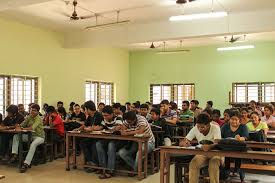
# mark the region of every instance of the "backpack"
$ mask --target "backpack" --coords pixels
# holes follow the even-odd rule
[[[224,151],[247,151],[247,146],[245,142],[239,141],[235,139],[229,138],[231,139],[222,139],[218,142],[217,147],[217,149]]]

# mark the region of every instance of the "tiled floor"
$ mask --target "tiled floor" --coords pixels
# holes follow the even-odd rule
[[[114,177],[110,179],[106,180],[102,180],[98,179],[97,175],[93,174],[89,174],[81,170],[77,170],[65,171],[65,164],[64,160],[58,160],[53,162],[42,165],[32,167],[27,173],[23,174],[18,173],[18,170],[14,167],[9,166],[5,165],[0,165],[0,174],[5,175],[6,179],[0,180],[1,183],[81,183],[88,182],[96,183],[100,182],[113,183],[129,183],[129,182],[133,183],[137,182],[142,183],[159,183],[159,174],[152,175],[148,177],[148,178],[144,180],[139,182],[136,178],[132,178],[121,176]],[[252,174],[248,174],[246,178],[246,183],[275,183],[275,172],[274,176],[258,175]],[[238,178],[236,178],[236,180],[232,180],[228,182],[240,182]],[[171,183],[174,183],[173,178],[173,174],[171,177]]]

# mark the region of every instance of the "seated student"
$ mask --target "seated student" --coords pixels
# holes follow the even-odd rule
[[[220,127],[223,126],[224,122],[220,119],[221,113],[220,115],[220,110],[216,109],[214,109],[212,113],[212,120],[219,124]]]
[[[65,107],[63,105],[65,104],[61,101],[58,101],[57,104],[57,108],[61,107]]]
[[[194,118],[198,118],[197,117],[202,111],[202,109],[197,105],[199,105],[199,101],[197,100],[191,100],[190,105],[190,109],[194,114]]]
[[[266,123],[261,121],[260,122],[260,117],[258,113],[259,112],[252,112],[251,115],[251,121],[246,124],[247,127],[250,133],[251,132],[263,130],[265,135],[267,135],[268,129],[268,127]]]
[[[163,100],[160,104],[161,118],[164,118],[168,124],[176,124],[177,122],[177,117],[178,119],[177,112],[175,111],[170,109],[169,105],[169,101],[167,100]]]
[[[269,105],[268,105],[264,107],[264,115],[261,119],[261,121],[266,122],[269,127],[273,129],[275,129],[275,117],[271,114],[273,114],[273,107]]]
[[[215,143],[215,141],[221,139],[221,134],[219,126],[210,123],[211,121],[210,117],[208,114],[202,113],[197,117],[196,125],[197,126],[193,127],[186,137],[185,139],[180,142],[180,146],[185,147],[191,146],[190,142],[196,138],[200,143],[203,139],[204,140],[212,141],[214,144],[210,145],[202,145],[202,149],[205,151],[208,151],[215,147]],[[206,156],[200,155],[196,155],[191,161],[189,165],[189,182],[192,183],[198,183],[199,179],[200,169],[208,165],[209,165],[208,171],[209,171],[210,182],[213,183],[218,183],[219,181],[219,168],[222,162],[222,158],[218,156],[215,156],[210,158]]]
[[[24,120],[24,116],[20,115],[18,111],[18,107],[15,105],[9,105],[6,110],[8,113],[7,117],[0,123],[0,129],[14,129],[17,124],[21,124]],[[10,142],[13,137],[13,135],[11,134],[1,134],[0,143],[1,147],[0,148],[0,155],[1,159],[5,160],[8,158],[3,159],[4,157],[8,155],[9,145]],[[1,119],[2,121],[2,118]]]
[[[102,111],[105,106],[105,104],[101,102],[101,103],[98,104],[98,110],[97,108],[98,112],[102,113]]]
[[[223,120],[224,124],[229,123],[230,118],[229,113],[230,115],[230,109],[225,109],[223,115],[224,116]]]
[[[149,137],[148,146],[148,153],[152,152],[155,146],[155,139],[148,122],[143,116],[137,115],[134,111],[130,111],[130,112],[124,114],[124,119],[121,131],[121,135],[124,136],[132,136],[138,134],[142,134]],[[129,148],[125,146],[118,151],[119,156],[124,160],[126,164],[127,164],[136,171],[138,166],[138,161],[139,157],[138,150],[138,144],[133,142]]]
[[[47,115],[46,119],[44,123],[44,125],[50,125],[50,126],[55,128],[55,132],[57,132],[53,134],[53,140],[54,142],[58,142],[64,138],[64,125],[63,121],[61,117],[56,111],[54,107],[55,106],[48,106],[48,108],[46,110]]]
[[[125,105],[126,109],[125,113],[131,111],[131,103],[130,102],[126,102]]]
[[[221,134],[222,138],[235,138],[236,140],[243,141],[247,140],[249,136],[248,130],[246,126],[246,125],[240,123],[241,114],[239,113],[240,112],[235,110],[230,112],[230,119],[229,123],[224,124],[222,128],[221,129]],[[241,170],[241,159],[239,158],[227,158],[226,156],[225,161],[225,169],[226,177],[228,177],[230,173],[230,166],[231,160],[234,160],[235,161],[235,165],[234,172],[238,172],[240,176],[241,181],[243,182],[245,175],[243,170]]]
[[[26,112],[24,106],[23,104],[18,104],[18,111],[22,116],[26,117],[28,114],[27,110]]]
[[[49,105],[46,103],[44,103],[43,106],[42,110],[43,110],[45,117],[47,115],[46,111]]]
[[[140,107],[140,115],[146,118],[148,122],[150,119],[151,121],[151,114],[149,112],[149,106],[146,104],[142,104]]]
[[[207,107],[203,110],[207,110],[207,109],[211,110],[212,113],[213,109],[213,101],[207,101],[206,106]]]
[[[173,102],[175,101],[170,101],[169,106],[170,109],[176,111],[178,115],[180,113],[180,109],[179,111],[177,103]]]
[[[45,135],[42,120],[40,116],[39,117],[39,112],[40,108],[38,104],[33,104],[31,107],[30,114],[21,124],[16,126],[16,130],[31,130],[33,131],[32,136],[32,142],[29,150],[23,165],[22,166],[20,172],[22,173],[26,172],[30,165],[37,147],[38,146],[43,143],[44,143]],[[16,133],[13,138],[12,151],[12,158],[10,159],[10,163],[12,163],[16,161],[18,152],[19,142],[19,137]],[[23,137],[23,141],[27,141],[29,136],[24,134]]]
[[[242,116],[241,117],[241,124],[242,124],[246,125],[250,120],[249,116],[249,112],[247,108],[246,107],[242,107],[240,111]]]
[[[99,165],[104,168],[108,168],[109,171],[102,171],[102,174],[98,177],[101,179],[111,178],[113,174],[115,169],[116,158],[117,144],[120,142],[113,140],[98,140],[96,143],[96,148],[98,156]],[[114,115],[113,108],[108,105],[103,108],[102,113],[104,120],[105,121],[102,121],[100,130],[103,129],[108,131],[111,132],[119,131],[121,127],[123,119],[121,117],[117,117]]]
[[[65,108],[63,107],[59,107],[57,110],[58,114],[60,115],[64,122],[68,117],[69,119],[69,116],[68,115]]]
[[[179,122],[194,122],[194,115],[193,111],[190,110],[189,107],[190,106],[189,101],[183,101],[182,104],[182,110],[180,111],[179,118]]]
[[[155,126],[160,128],[155,129],[157,131],[164,131],[164,135],[161,136],[161,139],[159,139],[159,142],[155,142],[159,145],[157,146],[171,146],[171,137],[168,126],[166,123],[165,119],[161,118],[160,115],[160,110],[157,108],[152,108],[151,111],[151,120],[148,122],[151,124],[151,128],[154,132],[154,128]]]
[[[121,110],[122,107],[120,103],[117,103],[113,104],[112,108],[113,106],[114,115],[121,118],[123,117],[123,112]]]
[[[102,114],[97,111],[96,108],[96,107],[93,101],[88,101],[84,103],[85,111],[86,115],[87,113],[87,118],[84,125],[77,129],[74,130],[79,130],[83,131],[88,132],[96,131],[101,129],[100,125],[103,120]],[[83,152],[86,164],[91,165],[98,165],[98,156],[96,150],[96,140],[91,138],[85,138],[80,141],[80,146]],[[91,170],[92,169],[87,169],[87,172],[90,172]]]
[[[81,113],[79,104],[75,104],[73,108],[74,111],[68,120],[65,121],[65,125],[66,131],[70,131],[77,128],[81,127],[84,123],[85,119],[86,121],[86,116],[82,111]]]
[[[149,111],[148,111],[150,114],[152,107],[153,109],[152,103],[148,101],[146,102],[145,102],[149,107]]]
[[[252,110],[252,112],[257,112],[260,118],[261,116],[262,118],[262,111],[260,111],[257,107],[257,102],[253,100],[252,99],[249,103],[249,106]]]
[[[140,104],[136,102],[137,103],[133,103],[131,106],[131,111],[135,111],[137,113],[135,114],[140,114]]]

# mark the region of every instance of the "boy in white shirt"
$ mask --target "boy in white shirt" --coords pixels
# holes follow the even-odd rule
[[[221,132],[219,126],[210,123],[211,121],[210,117],[207,113],[202,113],[198,115],[196,124],[187,135],[185,139],[180,142],[180,146],[185,147],[191,146],[190,142],[195,138],[200,142],[204,140],[212,141],[213,143],[214,144],[208,145],[202,145],[202,149],[205,151],[209,151],[215,147],[215,141],[221,139]],[[218,156],[210,157],[212,158],[201,155],[196,155],[192,160],[189,165],[189,182],[196,183],[200,182],[199,181],[199,177],[200,169],[208,165],[209,169],[210,183],[219,183],[219,168],[221,164],[222,158]]]

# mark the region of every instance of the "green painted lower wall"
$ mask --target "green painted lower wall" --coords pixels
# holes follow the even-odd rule
[[[271,43],[261,43],[255,44],[256,48],[250,50],[223,52],[217,52],[215,46],[192,48],[192,51],[188,53],[181,53],[161,55],[151,51],[138,51],[130,53],[130,88],[129,92],[131,101],[139,100],[144,101],[149,101],[149,84],[172,83],[195,83],[195,96],[200,102],[201,107],[204,107],[207,100],[213,100],[215,108],[224,109],[228,107],[229,95],[233,82],[266,81],[275,81],[274,73],[275,67],[275,43],[269,42]]]
[[[114,82],[116,90],[116,100],[124,102],[128,100],[129,66],[129,52],[123,49],[109,48],[79,49],[65,49],[62,47],[63,43],[63,35],[57,33],[46,31],[17,23],[4,20],[0,20],[0,48],[1,52],[0,63],[0,74],[28,75],[40,77],[40,103],[48,102],[55,105],[58,100],[64,101],[67,107],[70,101],[75,101],[81,103],[85,101],[85,80],[90,80]]]

